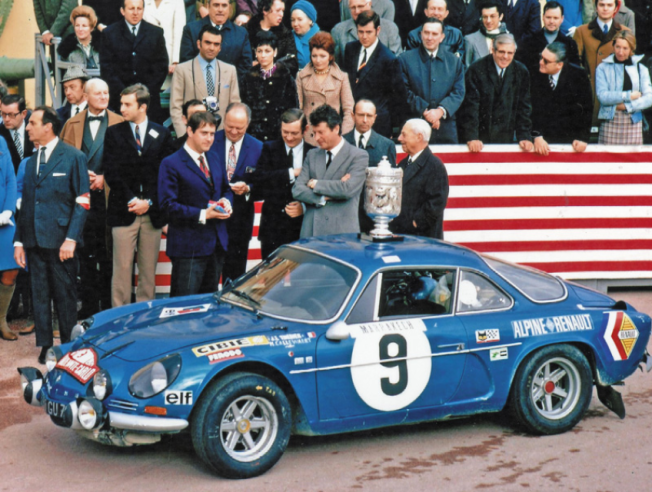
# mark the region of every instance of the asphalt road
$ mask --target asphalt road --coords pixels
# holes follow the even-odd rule
[[[54,426],[41,409],[29,406],[22,400],[16,366],[36,365],[37,352],[33,335],[12,343],[0,340],[0,491],[102,492],[107,491],[286,491],[397,491],[562,491],[613,492],[647,491],[652,489],[652,411],[652,375],[637,371],[619,391],[623,393],[628,415],[623,421],[600,404],[595,394],[587,415],[573,431],[558,436],[534,437],[517,432],[503,415],[497,414],[447,422],[398,427],[377,431],[317,438],[293,437],[285,454],[277,466],[261,477],[243,481],[228,481],[210,474],[195,455],[188,438],[180,436],[152,446],[129,448],[111,448],[83,439],[74,432]],[[652,292],[626,292],[612,295],[629,301],[642,311],[652,314]]]

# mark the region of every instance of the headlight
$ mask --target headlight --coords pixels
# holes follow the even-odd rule
[[[78,406],[78,419],[80,423],[85,429],[90,430],[101,427],[103,425],[105,418],[105,412],[101,403],[95,399],[91,398],[89,399],[85,399],[80,402]]]
[[[47,350],[45,360],[45,364],[48,372],[52,371],[55,367],[59,360],[62,358],[63,354],[59,346],[54,346]]]
[[[71,342],[82,335],[92,326],[95,318],[91,317],[84,320],[77,324],[72,328],[71,335]]]
[[[94,375],[93,380],[92,388],[94,396],[100,401],[104,400],[106,396],[110,394],[112,390],[112,386],[111,379],[108,372],[106,370],[102,370]]]
[[[174,354],[158,361],[152,363],[137,371],[131,378],[129,384],[129,391],[134,397],[141,398],[149,398],[161,392],[171,385],[175,380],[179,373],[181,368],[181,358],[178,354]]]

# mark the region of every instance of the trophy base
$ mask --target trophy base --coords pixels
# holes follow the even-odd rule
[[[375,236],[368,233],[359,233],[358,238],[364,241],[367,241],[375,243],[398,242],[404,241],[404,236],[400,235],[393,234],[380,236]]]

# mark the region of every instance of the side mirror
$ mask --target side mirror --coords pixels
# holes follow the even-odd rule
[[[350,327],[346,323],[342,321],[338,321],[331,326],[327,331],[325,335],[327,339],[335,341],[344,340],[348,339],[350,336]]]

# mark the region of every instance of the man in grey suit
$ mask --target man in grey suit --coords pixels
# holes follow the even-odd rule
[[[361,12],[372,10],[372,0],[349,0],[349,7],[351,12],[352,18],[341,22],[334,26],[331,32],[332,37],[335,42],[335,60],[340,67],[343,67],[345,48],[347,43],[358,40],[357,26],[355,25],[355,21]],[[381,18],[380,23],[380,31],[378,35],[378,40],[396,55],[400,54],[403,50],[398,28],[394,22]]]
[[[474,62],[490,54],[493,40],[496,36],[507,31],[506,24],[502,22],[504,14],[504,8],[502,3],[498,0],[490,0],[482,5],[480,30],[465,36],[465,64],[467,68]]]
[[[50,306],[53,298],[57,309],[62,344],[69,342],[72,329],[76,321],[77,310],[76,289],[76,263],[74,259],[77,245],[82,242],[82,234],[87,214],[90,207],[89,182],[86,156],[80,151],[60,141],[58,137],[61,127],[59,116],[54,109],[46,106],[39,106],[32,113],[27,129],[31,141],[39,146],[39,151],[30,158],[26,165],[21,208],[16,230],[14,246],[14,257],[19,266],[24,268],[28,259],[30,268],[36,332],[36,345],[42,348],[38,360],[43,365],[47,351],[53,344],[52,312]]]
[[[374,0],[374,11],[382,18],[394,22],[395,16],[395,6],[393,0]],[[341,20],[344,21],[352,18],[351,12],[347,1],[340,2],[341,16]]]
[[[223,37],[221,31],[209,24],[201,28],[197,42],[199,54],[193,59],[177,65],[173,75],[170,99],[170,114],[177,138],[183,137],[186,132],[186,125],[183,120],[183,104],[192,99],[208,101],[207,97],[214,97],[217,102],[218,110],[212,112],[220,117],[218,130],[223,129],[222,121],[229,104],[241,102],[236,67],[217,59],[221,46]]]
[[[359,199],[365,180],[365,173],[370,158],[366,152],[351,145],[340,135],[342,119],[339,113],[330,106],[324,104],[311,113],[310,121],[319,149],[314,149],[309,152],[292,190],[294,198],[305,204],[306,208],[300,237],[359,232],[360,228],[358,216]]]
[[[396,167],[396,147],[393,141],[377,133],[372,128],[377,118],[376,107],[372,101],[365,99],[361,99],[356,103],[353,113],[353,118],[355,123],[355,127],[353,131],[346,134],[343,137],[347,142],[367,152],[369,156],[369,167],[376,167],[383,157],[386,157],[392,166]],[[373,227],[373,222],[364,210],[364,187],[360,198],[359,211],[360,228],[362,232],[369,232]]]

